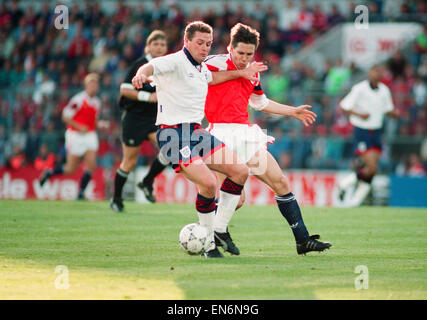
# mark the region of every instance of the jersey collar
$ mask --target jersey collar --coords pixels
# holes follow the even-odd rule
[[[147,60],[148,61],[152,60],[153,58],[151,54],[149,53],[148,52],[145,56],[145,57]]]
[[[191,55],[187,48],[184,47],[183,50],[189,61],[196,67],[200,67],[201,65],[201,63],[198,63]]]

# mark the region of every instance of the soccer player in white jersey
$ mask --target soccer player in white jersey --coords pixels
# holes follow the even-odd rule
[[[62,118],[67,127],[65,135],[66,159],[65,165],[61,164],[52,169],[43,172],[39,181],[42,187],[46,181],[53,176],[63,174],[72,174],[78,169],[82,156],[85,164],[85,171],[80,181],[80,186],[77,199],[81,200],[84,199],[84,192],[89,182],[96,167],[96,156],[99,144],[96,131],[97,125],[97,119],[101,105],[100,99],[96,95],[99,89],[99,74],[91,73],[85,77],[84,82],[85,90],[73,96],[62,112]]]
[[[227,177],[223,182],[222,189],[225,195],[223,207],[229,207],[234,210],[239,200],[243,186],[248,176],[248,169],[245,164],[237,162],[236,155],[220,141],[211,135],[201,127],[201,122],[204,117],[205,102],[209,84],[213,84],[241,77],[251,80],[257,79],[254,75],[268,68],[262,63],[254,63],[248,69],[225,72],[210,72],[204,62],[210,50],[213,40],[213,31],[211,26],[200,21],[196,21],[187,25],[184,33],[184,46],[181,51],[161,57],[156,58],[139,68],[131,83],[138,89],[145,83],[149,82],[152,75],[157,88],[158,108],[156,125],[160,125],[157,136],[160,151],[171,163],[176,172],[180,172],[197,186],[198,190],[196,205],[200,224],[208,228],[211,235],[211,249],[205,253],[205,257],[210,258],[224,257],[216,247],[213,234],[213,222],[216,208],[215,197],[217,189],[217,182],[216,177],[212,170],[222,173]]]
[[[208,131],[234,151],[242,162],[247,164],[252,175],[270,187],[275,193],[275,197],[279,210],[292,229],[296,244],[297,254],[304,254],[311,251],[322,251],[330,247],[330,243],[318,241],[320,235],[309,235],[306,227],[297,201],[293,193],[288,179],[283,173],[277,162],[267,150],[267,143],[271,143],[275,140],[263,132],[258,125],[249,123],[248,105],[257,110],[273,114],[285,116],[291,116],[301,121],[306,125],[314,123],[316,115],[309,110],[310,106],[306,105],[295,107],[278,103],[267,98],[262,90],[258,73],[256,81],[241,78],[230,80],[220,84],[209,86],[205,110],[206,117],[209,123]],[[249,26],[238,23],[231,29],[229,49],[229,54],[216,55],[208,57],[205,61],[211,71],[236,70],[243,70],[247,68],[254,55],[259,43],[259,33]],[[239,250],[232,241],[227,227],[235,211],[230,208],[217,212],[214,223],[215,238],[217,246],[222,246],[224,250],[237,255]],[[221,188],[219,203],[219,208],[221,208],[223,193]],[[219,175],[219,181],[223,180],[225,176]],[[241,204],[243,201],[244,193],[242,193]]]
[[[384,115],[396,118],[400,115],[394,108],[390,91],[386,85],[380,82],[382,75],[382,66],[375,65],[368,71],[368,79],[354,85],[351,90],[343,99],[340,103],[340,107],[349,117],[349,121],[354,127],[354,145],[356,155],[360,157],[362,161],[362,165],[357,167],[355,172],[346,177],[339,183],[340,196],[341,200],[347,198],[345,194],[351,185],[358,185],[350,199],[348,206],[358,206],[362,204],[371,189],[371,182],[378,169],[378,163],[382,150],[381,135],[381,131],[383,124]]]

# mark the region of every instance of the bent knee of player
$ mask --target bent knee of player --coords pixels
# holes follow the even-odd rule
[[[243,185],[246,181],[249,175],[249,170],[247,166],[243,164],[237,164],[233,166],[230,178],[232,180],[236,183],[241,184]]]
[[[217,187],[218,187],[217,184],[216,178],[213,174],[212,176],[206,177],[199,185],[200,193],[202,193],[204,195],[208,195],[209,197],[213,197],[216,195]]]
[[[135,156],[127,157],[125,157],[123,158],[121,166],[121,169],[125,171],[125,172],[129,172],[132,171],[135,166],[136,166],[138,158],[138,155]]]

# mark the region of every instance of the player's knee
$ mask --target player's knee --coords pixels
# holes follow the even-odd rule
[[[128,157],[123,159],[122,164],[121,166],[124,171],[128,172],[132,171],[135,166],[136,166],[138,158],[136,157]]]
[[[249,174],[249,170],[247,166],[245,165],[237,165],[234,170],[234,172],[233,176],[236,181],[235,182],[240,184],[244,184],[245,183],[247,179]]]
[[[217,187],[217,182],[214,176],[210,177],[206,177],[199,187],[201,189],[202,193],[207,194],[211,197],[213,197],[216,195]]]

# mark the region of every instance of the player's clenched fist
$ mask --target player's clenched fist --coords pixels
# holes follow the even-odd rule
[[[143,86],[143,84],[152,81],[144,74],[138,74],[133,77],[132,82],[133,86],[137,89],[141,89]]]

